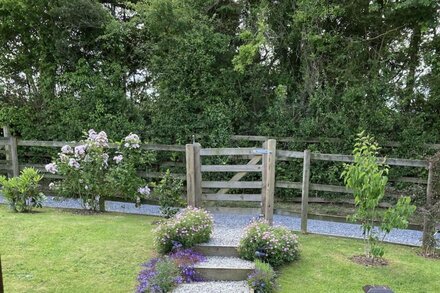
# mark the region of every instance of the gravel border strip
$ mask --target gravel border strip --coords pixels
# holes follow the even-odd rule
[[[213,282],[198,282],[186,284],[182,284],[172,291],[174,293],[233,293],[247,293],[251,292],[249,287],[246,281],[215,281]]]

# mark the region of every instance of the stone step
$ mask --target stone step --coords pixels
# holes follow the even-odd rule
[[[208,256],[206,261],[195,265],[195,269],[198,274],[205,280],[214,281],[237,281],[246,280],[248,275],[254,271],[255,267],[253,262],[248,261],[233,257]]]
[[[239,256],[238,251],[236,246],[218,245],[210,243],[205,243],[203,244],[195,245],[194,250],[201,253],[206,256],[214,256],[233,257],[237,257]]]
[[[251,293],[254,291],[248,286],[246,281],[213,281],[211,282],[198,282],[186,284],[182,284],[177,287],[172,293]]]

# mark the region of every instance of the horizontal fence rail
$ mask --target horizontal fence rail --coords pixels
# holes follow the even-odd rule
[[[239,141],[263,142],[269,139],[275,139],[279,142],[284,142],[313,143],[322,143],[326,142],[339,143],[344,141],[343,139],[335,138],[303,138],[289,137],[291,138],[279,137],[260,136],[252,135],[233,135],[229,138],[232,140]],[[382,146],[389,147],[401,147],[403,144],[399,142],[390,141],[388,142],[381,143]],[[436,150],[440,150],[440,144],[434,143],[427,143],[422,145],[426,148]]]

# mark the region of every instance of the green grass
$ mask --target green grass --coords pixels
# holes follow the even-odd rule
[[[36,213],[30,214],[20,214],[12,213],[4,206],[0,205],[0,252],[2,259],[4,278],[5,292],[133,292],[136,285],[136,277],[142,263],[154,254],[151,222],[156,219],[152,217],[115,214],[110,213],[89,215],[72,214],[72,212],[53,209],[38,209]]]
[[[2,255],[5,287],[5,292],[133,292],[136,285],[136,276],[140,269],[140,264],[155,254],[152,243],[153,217],[108,213],[104,214],[82,215],[55,209],[39,209],[37,213],[29,214],[17,214],[9,212],[5,206],[0,205],[0,251]],[[386,257],[390,262],[389,267],[369,268],[351,262],[348,257],[362,253],[363,245],[361,241],[313,235],[300,236],[301,260],[281,269],[279,280],[282,292],[361,292],[361,287],[366,284],[387,284],[396,292],[440,292],[440,261],[422,258],[416,254],[417,249],[402,246],[386,245]]]
[[[402,293],[427,292],[440,292],[440,260],[426,259],[417,255],[417,248],[394,245],[386,245],[385,258],[389,261],[389,265],[385,267],[367,267],[351,262],[349,257],[363,253],[363,241],[313,235],[306,236],[300,236],[301,256],[300,260],[280,270],[279,282],[281,286],[281,292],[299,292],[303,293],[310,292],[363,292],[361,288],[366,284],[387,285],[396,292]]]

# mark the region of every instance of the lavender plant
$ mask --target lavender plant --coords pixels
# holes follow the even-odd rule
[[[278,288],[276,281],[276,274],[270,264],[263,262],[259,260],[255,260],[255,270],[248,276],[247,281],[249,286],[257,293],[269,293],[276,292]]]
[[[149,292],[169,292],[176,286],[181,283],[188,283],[202,280],[197,274],[194,268],[195,264],[206,260],[205,256],[190,249],[181,249],[175,246],[176,248],[170,255],[152,259],[144,265],[145,269],[141,271],[138,277],[138,283],[137,291],[138,293]]]

